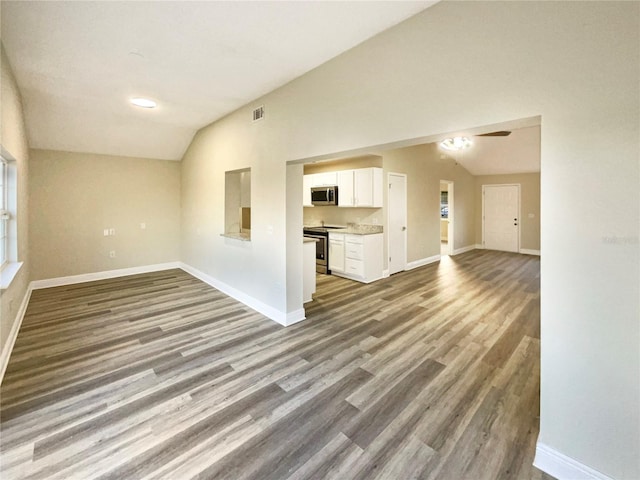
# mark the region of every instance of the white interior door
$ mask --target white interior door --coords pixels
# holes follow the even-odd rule
[[[483,185],[483,235],[484,247],[487,249],[514,252],[519,252],[520,198],[520,185]]]
[[[389,173],[388,178],[388,239],[389,275],[406,270],[407,219],[407,180],[406,175],[402,174]]]

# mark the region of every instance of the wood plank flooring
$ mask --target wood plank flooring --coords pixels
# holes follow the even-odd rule
[[[174,270],[34,291],[1,388],[0,474],[3,479],[371,479],[514,479],[541,480],[551,478],[531,467],[538,430],[539,392],[539,261],[537,257],[477,250],[367,285],[332,276],[319,276],[315,301],[306,305],[308,320],[285,329],[182,271]]]

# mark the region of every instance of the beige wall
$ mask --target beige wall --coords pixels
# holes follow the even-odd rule
[[[640,330],[639,167],[640,94],[638,90],[640,47],[640,4],[636,2],[439,2],[429,9],[363,43],[198,132],[182,163],[182,260],[277,311],[287,315],[302,308],[298,284],[303,272],[299,245],[304,218],[287,205],[300,202],[300,191],[286,188],[303,181],[301,168],[286,174],[286,161],[352,156],[370,146],[427,136],[434,141],[442,134],[530,117],[541,116],[541,162],[542,338],[541,443],[614,478],[640,478]],[[224,170],[251,167],[254,204],[252,240],[248,246],[222,240]],[[476,241],[474,228],[467,232],[456,231],[456,246]],[[264,104],[265,120],[251,123],[251,109]]]
[[[170,161],[39,150],[31,150],[30,196],[31,206],[30,212],[32,280],[36,280],[170,262],[179,260],[180,192],[180,163]],[[115,236],[103,236],[104,228],[115,228]],[[116,252],[116,258],[108,257],[111,250]],[[140,223],[146,223],[146,229],[141,229]]]
[[[304,165],[304,173],[308,174],[337,171],[362,168],[377,167],[383,167],[383,157],[379,155],[367,155],[352,158],[308,164]]]
[[[482,245],[482,186],[493,184],[520,184],[520,190],[521,201],[520,209],[521,213],[520,224],[520,249],[540,251],[540,173],[526,173],[522,174],[475,176],[475,200],[477,205],[475,218],[476,238],[476,244]],[[529,218],[529,214],[533,214],[533,218]]]
[[[23,262],[22,267],[8,289],[0,292],[0,347],[4,353],[6,342],[21,304],[26,294],[29,281],[30,260],[28,254],[29,239],[28,234],[28,221],[29,201],[28,192],[29,162],[29,152],[23,113],[21,96],[3,47],[1,46],[1,57],[0,61],[1,77],[1,95],[0,99],[1,111],[0,146],[16,160],[17,178],[17,215],[18,261]]]
[[[383,154],[384,162],[385,180],[390,172],[407,174],[407,261],[412,262],[435,256],[440,254],[440,180],[449,180],[454,182],[454,232],[453,249],[460,249],[474,244],[475,236],[474,213],[474,180],[469,172],[449,157],[441,158],[442,153],[434,142],[426,145],[421,145],[388,151]],[[385,189],[385,206],[386,204],[387,189]]]

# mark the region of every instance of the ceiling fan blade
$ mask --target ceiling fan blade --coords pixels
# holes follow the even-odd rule
[[[496,132],[492,132],[484,134],[476,135],[479,136],[500,137],[504,137],[508,136],[513,132],[509,131],[494,131]]]

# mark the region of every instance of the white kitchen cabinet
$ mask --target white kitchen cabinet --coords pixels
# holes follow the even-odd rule
[[[308,175],[303,175],[303,207],[313,207],[311,199],[311,189],[313,181],[313,175],[312,174]]]
[[[354,170],[354,177],[355,207],[376,207],[381,208],[383,205],[382,193],[383,183],[383,173],[382,168],[368,168],[364,169]]]
[[[330,265],[338,265],[337,269],[330,267],[333,274],[365,283],[370,283],[383,277],[383,233],[366,235],[343,234],[330,232],[329,237],[330,248],[329,259]]]
[[[337,186],[337,172],[326,172],[320,173],[312,174],[311,187],[333,186]]]
[[[328,268],[334,273],[340,273],[344,272],[345,266],[345,249],[344,234],[339,234],[329,233],[329,250],[328,248],[329,263]]]
[[[354,188],[354,170],[346,170],[337,172],[338,200],[338,207],[352,207],[355,205]]]
[[[381,208],[383,205],[383,172],[382,168],[373,167],[369,168],[342,171],[338,172],[338,195],[340,207],[358,207]]]

